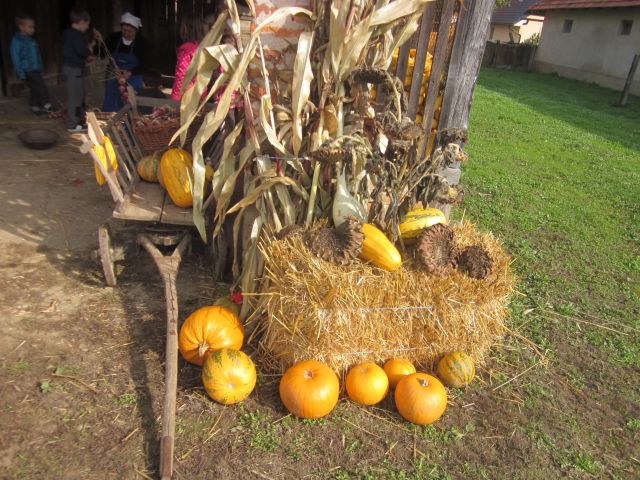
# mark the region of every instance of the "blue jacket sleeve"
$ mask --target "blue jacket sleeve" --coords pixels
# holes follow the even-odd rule
[[[14,68],[18,77],[23,81],[26,77],[23,62],[22,63],[23,58],[22,43],[15,38],[13,38],[10,45],[10,53]]]

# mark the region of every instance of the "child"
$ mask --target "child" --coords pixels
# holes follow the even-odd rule
[[[26,82],[29,88],[30,94],[29,104],[33,113],[38,114],[45,112],[49,113],[53,110],[50,102],[49,93],[42,76],[42,71],[43,67],[40,52],[37,43],[33,37],[35,30],[35,22],[32,16],[21,14],[15,17],[15,24],[19,31],[15,33],[11,41],[10,48],[12,61],[18,78]]]
[[[143,88],[138,93],[138,97],[162,98],[166,98],[166,95],[161,91],[162,85],[162,80],[161,73],[156,70],[148,70],[143,77]],[[152,113],[154,107],[142,106],[138,106],[138,112],[142,115],[146,115]]]
[[[63,32],[62,63],[67,86],[67,130],[73,133],[86,131],[85,122],[85,95],[84,86],[85,66],[92,58],[86,35],[90,24],[90,16],[86,10],[73,8],[70,13],[71,27]],[[101,39],[100,33],[94,29],[94,38]]]
[[[187,14],[181,22],[179,34],[184,43],[177,49],[177,58],[175,74],[171,97],[174,100],[181,101],[181,90],[184,77],[199,45],[206,32],[206,26],[205,22],[194,14]]]

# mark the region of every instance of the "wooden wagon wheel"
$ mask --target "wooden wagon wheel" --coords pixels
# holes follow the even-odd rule
[[[109,230],[106,225],[101,225],[98,230],[99,250],[99,254],[104,274],[106,285],[113,287],[117,285],[115,270],[115,259],[112,248]]]

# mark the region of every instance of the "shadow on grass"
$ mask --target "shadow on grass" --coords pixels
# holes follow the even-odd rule
[[[577,127],[590,133],[632,149],[640,150],[640,96],[630,96],[627,105],[623,107],[614,106],[620,96],[619,92],[594,85],[563,78],[553,75],[528,72],[502,70],[483,67],[477,83],[482,87],[510,98],[533,109],[538,113],[544,114]]]

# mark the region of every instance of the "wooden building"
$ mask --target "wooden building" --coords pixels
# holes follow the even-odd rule
[[[178,34],[178,24],[183,15],[193,12],[205,16],[214,12],[218,0],[22,0],[18,2],[11,0],[0,0],[0,72],[4,95],[16,95],[25,88],[15,75],[11,62],[9,50],[10,41],[16,29],[14,23],[15,15],[22,12],[32,15],[36,21],[36,32],[35,37],[40,47],[43,59],[45,80],[49,83],[56,83],[60,82],[61,62],[61,35],[63,30],[69,27],[69,11],[75,6],[84,8],[91,14],[93,26],[105,35],[118,29],[121,14],[128,11],[141,18],[143,26],[141,32],[154,46],[152,54],[152,65],[164,73],[172,75],[175,62],[175,49],[179,41]]]

